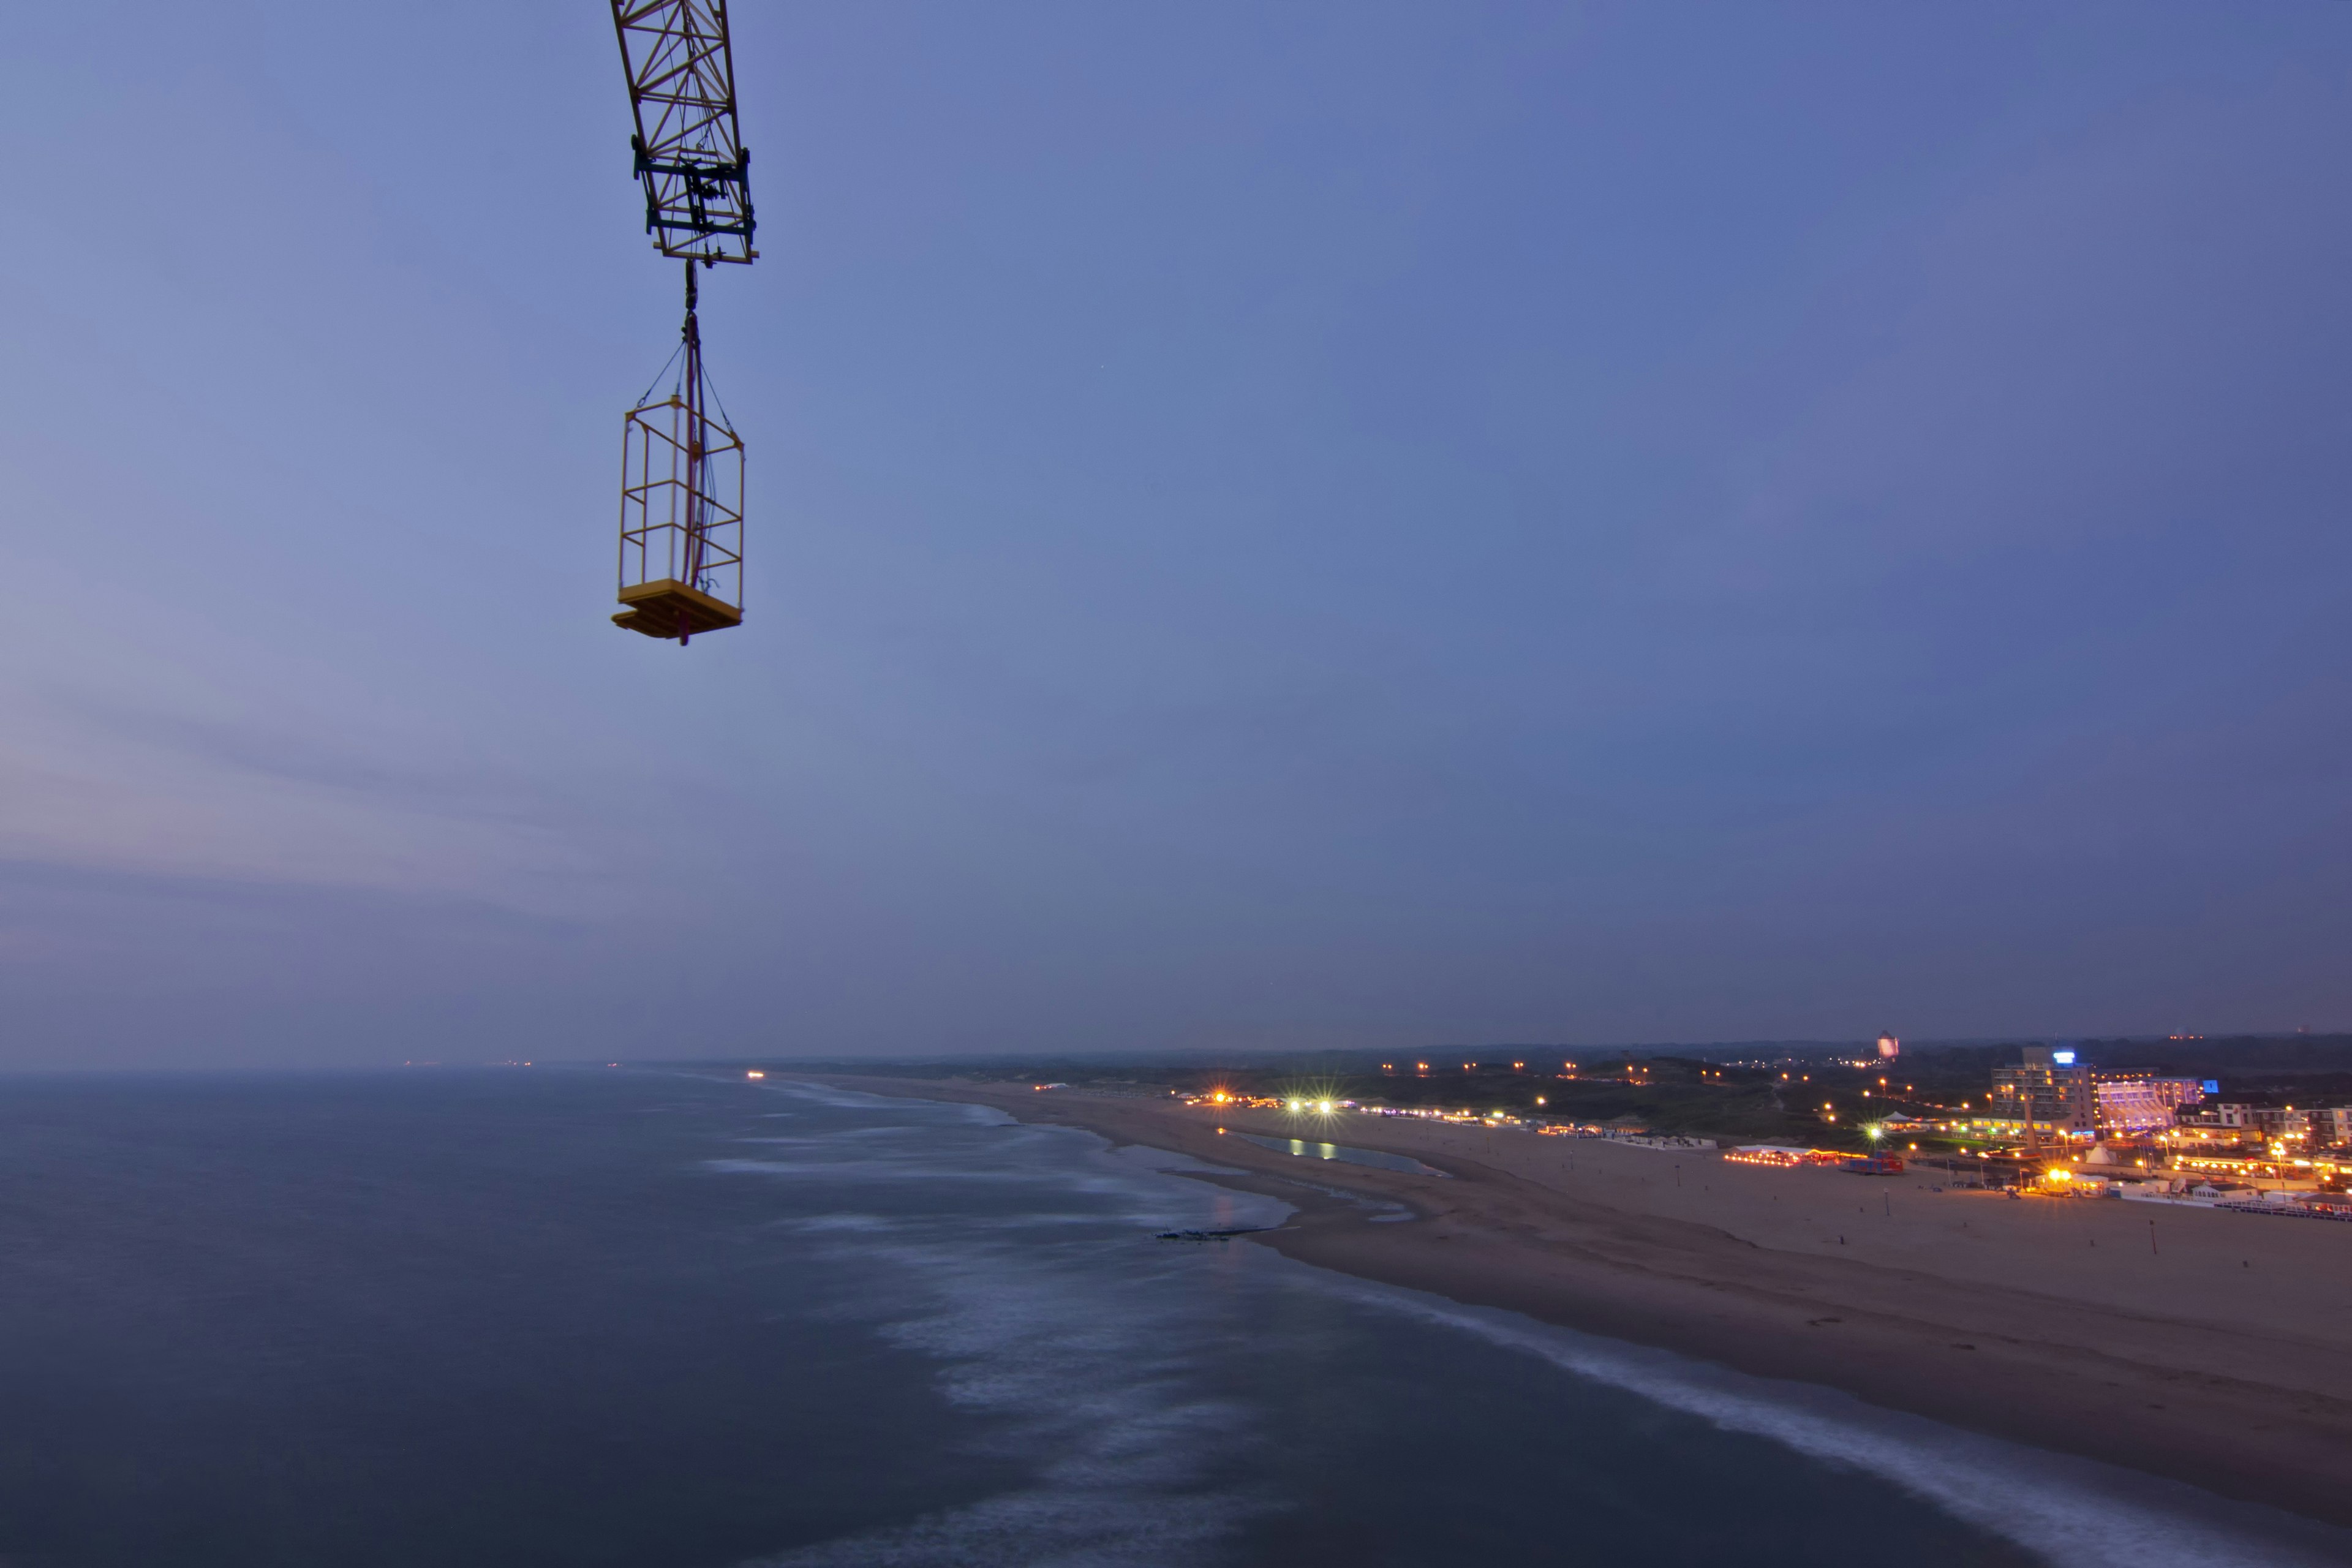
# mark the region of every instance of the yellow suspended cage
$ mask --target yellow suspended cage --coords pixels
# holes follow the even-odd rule
[[[715,402],[704,379],[689,261],[683,373],[667,399],[641,402],[625,416],[622,489],[616,625],[649,637],[688,644],[693,635],[737,626],[741,622],[744,452],[742,440],[712,408]]]

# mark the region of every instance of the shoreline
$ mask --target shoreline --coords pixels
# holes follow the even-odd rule
[[[1316,1267],[1775,1378],[1833,1388],[1875,1405],[2024,1445],[2108,1463],[2339,1527],[2352,1527],[2352,1489],[2342,1482],[2352,1443],[2352,1226],[2263,1225],[2257,1215],[2165,1212],[2159,1249],[2139,1205],[1934,1193],[1929,1182],[1728,1166],[1714,1156],[1360,1116],[1299,1129],[1277,1112],[1200,1110],[1160,1100],[952,1080],[793,1072],[776,1074],[887,1096],[985,1104],[1024,1121],[1064,1125],[1203,1160],[1232,1171],[1187,1176],[1282,1198],[1297,1210],[1280,1227],[1239,1237]],[[1296,1156],[1217,1131],[1316,1138],[1419,1160],[1442,1176]],[[1410,1223],[1375,1223],[1366,1200],[1411,1211]]]

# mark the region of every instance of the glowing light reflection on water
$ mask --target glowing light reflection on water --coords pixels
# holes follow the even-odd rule
[[[1259,1146],[1298,1156],[1331,1160],[1420,1174],[1444,1175],[1447,1173],[1409,1157],[1326,1142],[1242,1133],[1238,1136]]]

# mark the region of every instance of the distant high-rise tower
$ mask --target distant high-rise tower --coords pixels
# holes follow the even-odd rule
[[[1882,1059],[1891,1060],[1900,1057],[1900,1041],[1890,1033],[1883,1033],[1876,1042],[1877,1053]]]

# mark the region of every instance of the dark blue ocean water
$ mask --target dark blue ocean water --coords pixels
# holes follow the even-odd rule
[[[0,1564],[715,1568],[739,1564],[1486,1564],[1903,1562],[1908,1565],[2303,1563],[2338,1560],[2343,1536],[1790,1388],[1317,1272],[1249,1245],[1159,1242],[1156,1231],[1270,1223],[1281,1208],[1153,1167],[1175,1162],[976,1110],[685,1073],[533,1069],[325,1078],[20,1081],[0,1085]]]

